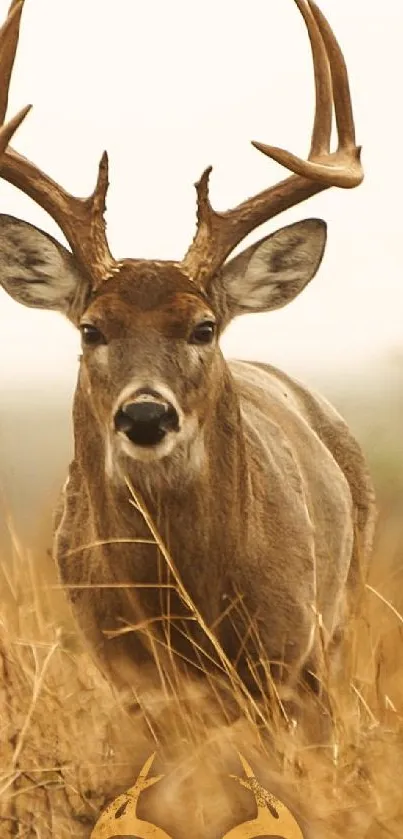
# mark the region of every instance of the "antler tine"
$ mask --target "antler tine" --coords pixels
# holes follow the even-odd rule
[[[363,181],[363,172],[360,160],[360,147],[356,147],[354,124],[347,70],[343,56],[337,41],[327,21],[312,0],[294,0],[305,22],[310,39],[314,67],[316,94],[316,107],[310,154],[307,160],[303,160],[290,152],[260,143],[252,142],[256,148],[293,172],[292,176],[225,213],[218,213],[212,208],[208,195],[208,182],[211,169],[206,170],[197,185],[198,223],[195,237],[183,260],[184,268],[196,283],[204,286],[220,267],[231,252],[253,229],[282,212],[331,186],[350,188],[358,186]],[[330,146],[333,100],[335,105],[336,119],[339,137],[338,151],[331,153]]]
[[[1,76],[0,99],[0,123],[4,122],[7,109],[10,81],[18,44],[20,23],[23,6],[23,0],[19,0],[19,3],[12,3],[6,20],[0,30],[0,60]]]
[[[314,70],[316,99],[315,116],[311,147],[309,157],[322,154],[330,151],[333,103],[332,82],[327,52],[320,31],[307,0],[295,0],[306,24],[312,51]]]
[[[355,128],[347,68],[345,60],[339,44],[324,15],[313,0],[309,0],[311,10],[320,29],[330,63],[336,119],[339,141],[339,149],[355,148]]]
[[[332,79],[327,51],[320,27],[312,11],[310,0],[294,0],[305,22],[310,41],[313,61],[316,98],[315,116],[310,153],[306,162],[286,150],[253,141],[254,147],[277,162],[298,174],[307,175],[309,162],[322,155],[329,154],[331,137],[333,102],[333,96]]]
[[[7,146],[18,128],[23,121],[25,117],[31,109],[32,105],[28,105],[19,111],[16,116],[11,119],[8,123],[0,128],[0,159]]]
[[[3,125],[5,119],[8,103],[9,88],[18,42],[20,21],[23,5],[23,0],[13,0],[9,10],[8,16],[0,31],[0,77],[1,81],[0,88],[0,154],[5,150],[11,138],[29,111],[31,106],[25,107],[5,125]]]
[[[363,175],[359,160],[360,150],[355,147],[355,132],[347,70],[343,54],[332,30],[323,14],[312,0],[295,0],[307,26],[311,41],[314,62],[317,99],[314,131],[310,155],[307,162],[284,150],[258,143],[252,143],[256,148],[297,174],[315,178],[331,185],[352,188],[362,182]],[[332,96],[334,100],[337,126],[339,139],[338,148],[339,155],[330,163],[322,160],[323,156],[329,156],[331,121],[327,132],[325,124],[327,116],[326,109],[329,103],[327,96],[322,97],[321,87],[326,88],[326,84],[321,85],[319,77],[324,77],[323,57],[326,57],[326,77],[330,67]],[[323,126],[321,117],[325,107]],[[325,140],[321,149],[321,137]],[[331,173],[332,183],[328,182]],[[356,152],[351,156],[352,151]]]

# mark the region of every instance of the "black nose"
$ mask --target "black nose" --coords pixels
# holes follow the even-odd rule
[[[123,432],[133,443],[140,446],[153,446],[160,442],[170,430],[179,430],[179,419],[176,410],[169,404],[153,401],[138,402],[130,403],[117,411],[114,420],[115,430]]]

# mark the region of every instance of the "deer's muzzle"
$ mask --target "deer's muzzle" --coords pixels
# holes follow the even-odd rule
[[[117,411],[114,418],[115,432],[123,432],[133,444],[144,447],[156,445],[161,442],[169,431],[179,431],[179,418],[175,408],[152,391],[143,391],[138,393],[134,399],[120,407]]]

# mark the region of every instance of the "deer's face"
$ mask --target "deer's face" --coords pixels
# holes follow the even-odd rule
[[[90,402],[91,412],[106,438],[108,451],[114,460],[122,455],[147,463],[170,455],[176,447],[190,446],[202,432],[207,414],[211,411],[224,362],[217,343],[221,319],[206,295],[195,287],[175,263],[155,263],[126,261],[117,276],[107,281],[82,313],[79,324],[82,338],[82,352],[79,382],[82,397]]]
[[[192,472],[191,464],[200,465],[204,450],[204,430],[209,416],[214,423],[220,393],[228,379],[218,340],[227,323],[238,314],[267,311],[284,306],[300,292],[314,275],[320,263],[325,246],[326,228],[323,222],[313,219],[291,225],[254,244],[225,264],[203,285],[192,280],[182,263],[135,260],[125,260],[97,287],[82,270],[72,254],[48,235],[25,223],[7,216],[0,216],[0,282],[13,297],[26,305],[62,311],[79,327],[82,337],[82,354],[76,399],[85,404],[85,428],[80,424],[80,437],[95,432],[104,439],[107,471],[112,475],[125,457],[148,464],[181,453],[185,471]]]

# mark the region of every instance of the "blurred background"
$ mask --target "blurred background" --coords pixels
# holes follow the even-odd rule
[[[95,0],[30,0],[26,3],[10,101],[10,114],[30,101],[35,106],[17,135],[14,146],[77,196],[92,191],[99,157],[105,147],[111,160],[107,218],[109,239],[113,255],[166,259],[182,257],[193,235],[195,223],[194,183],[206,166],[212,163],[211,196],[216,209],[226,209],[284,177],[286,172],[250,147],[252,138],[307,155],[313,118],[314,92],[309,44],[303,23],[292,0],[249,0],[248,4],[209,0],[201,4],[185,0],[99,3]],[[230,326],[222,344],[227,356],[262,359],[278,365],[329,397],[349,421],[366,450],[377,485],[381,512],[394,546],[402,542],[403,476],[403,275],[401,261],[401,212],[402,175],[397,156],[403,141],[402,117],[397,98],[396,60],[400,53],[403,30],[403,8],[397,0],[384,0],[381,7],[363,0],[338,3],[322,0],[320,5],[340,40],[349,68],[359,144],[363,143],[364,184],[356,191],[329,190],[253,233],[252,240],[301,217],[322,216],[329,224],[328,250],[317,277],[296,301],[280,312],[241,318]],[[0,500],[2,539],[6,544],[9,522],[26,545],[48,542],[51,520],[50,511],[72,453],[71,403],[77,371],[79,341],[72,327],[59,315],[20,307],[0,291]],[[31,222],[64,241],[54,223],[26,197],[0,180],[0,211]],[[4,20],[9,2],[0,0],[0,18]]]

